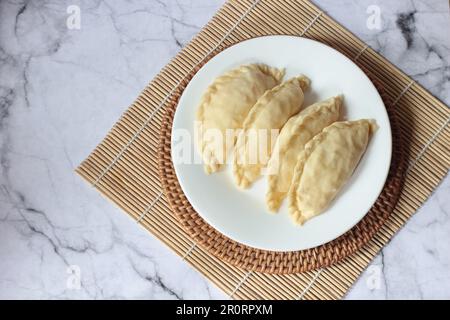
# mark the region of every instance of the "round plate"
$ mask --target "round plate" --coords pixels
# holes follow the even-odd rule
[[[206,63],[194,76],[184,91],[179,101],[173,121],[171,147],[173,165],[182,190],[193,207],[203,219],[219,231],[233,240],[258,249],[276,251],[294,251],[307,249],[321,245],[340,236],[357,224],[369,210],[381,192],[389,170],[392,149],[391,130],[388,116],[382,100],[375,87],[365,74],[349,59],[337,51],[319,42],[303,38],[290,36],[267,36],[244,41],[223,51]],[[265,198],[267,183],[265,177],[261,177],[249,190],[241,190],[235,185],[231,170],[231,165],[221,172],[209,175],[204,173],[194,141],[194,125],[196,109],[203,93],[215,78],[227,71],[240,65],[261,62],[275,67],[287,69],[285,79],[301,74],[308,76],[311,80],[311,88],[305,95],[305,106],[338,94],[344,94],[344,119],[353,120],[364,118],[376,119],[379,128],[371,140],[366,152],[349,181],[328,210],[300,226],[294,225],[289,216],[285,200],[278,214],[270,214],[266,207]]]

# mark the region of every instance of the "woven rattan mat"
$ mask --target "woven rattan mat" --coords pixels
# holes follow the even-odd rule
[[[155,78],[125,113],[103,141],[77,169],[78,173],[132,217],[233,298],[302,299],[330,299],[342,297],[377,253],[404,224],[428,197],[446,174],[450,165],[450,131],[448,127],[450,116],[449,108],[313,5],[306,1],[289,1],[264,0],[256,1],[234,0],[226,3],[206,26]],[[285,34],[298,35],[317,40],[333,47],[352,59],[382,85],[399,119],[399,130],[405,138],[403,145],[406,159],[406,175],[398,202],[392,213],[376,235],[362,248],[352,255],[331,266],[303,273],[279,275],[243,270],[215,257],[201,247],[196,245],[173,213],[162,190],[158,169],[158,146],[160,127],[167,107],[187,80],[188,75],[194,71],[214,52],[246,39],[267,34]]]
[[[179,185],[171,159],[171,136],[173,119],[179,98],[187,83],[195,74],[195,69],[179,87],[166,107],[160,131],[159,160],[160,178],[165,195],[173,211],[196,244],[201,246],[207,251],[217,257],[245,270],[277,274],[284,274],[304,272],[320,268],[324,268],[342,260],[354,253],[370,241],[382,225],[389,217],[393,210],[400,194],[405,170],[405,160],[403,148],[403,138],[399,128],[399,123],[395,108],[382,86],[377,80],[373,79],[382,97],[388,112],[393,133],[393,154],[388,177],[381,194],[366,216],[357,225],[340,237],[328,243],[311,249],[293,252],[278,252],[255,249],[236,242],[220,233],[203,220],[190,204]]]

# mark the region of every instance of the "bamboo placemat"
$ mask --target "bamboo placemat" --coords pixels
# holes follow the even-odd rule
[[[157,75],[115,125],[103,141],[77,169],[78,173],[103,194],[119,206],[138,222],[233,298],[244,299],[334,299],[342,297],[378,252],[404,224],[424,202],[446,174],[450,165],[450,131],[448,127],[450,120],[450,109],[415,82],[308,1],[244,0],[233,0],[226,3],[199,34]],[[396,207],[385,224],[369,243],[356,253],[337,264],[310,272],[286,275],[272,275],[242,270],[215,258],[193,242],[172,213],[161,187],[158,174],[157,154],[159,131],[165,109],[173,95],[189,74],[213,52],[249,38],[270,34],[284,34],[299,35],[320,41],[333,47],[352,59],[382,84],[396,109],[400,122],[400,131],[406,139],[404,145],[407,162],[406,175],[401,195]]]

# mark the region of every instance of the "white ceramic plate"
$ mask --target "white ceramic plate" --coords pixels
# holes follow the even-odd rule
[[[285,36],[267,36],[244,41],[225,50],[206,63],[192,79],[180,99],[173,122],[172,141],[172,159],[179,182],[186,196],[196,211],[211,225],[223,234],[236,241],[255,248],[277,251],[301,250],[321,245],[338,237],[350,229],[362,219],[376,200],[384,185],[390,164],[392,143],[390,123],[382,100],[374,86],[364,73],[349,59],[334,49],[315,41],[299,37]],[[195,113],[202,94],[210,83],[218,76],[235,67],[252,62],[259,62],[286,69],[285,79],[303,73],[311,79],[311,90],[306,94],[305,105],[342,93],[344,97],[345,118],[351,120],[366,118],[376,119],[379,129],[372,139],[364,156],[350,180],[328,210],[301,226],[294,225],[290,220],[285,199],[278,215],[270,214],[266,208],[265,197],[267,185],[266,178],[262,177],[248,190],[240,190],[235,186],[230,164],[226,170],[209,176],[204,173],[202,165],[181,163],[181,156],[190,156],[173,150],[180,150],[180,138],[188,139],[188,133],[193,137]],[[192,138],[190,145],[191,160],[199,154]]]

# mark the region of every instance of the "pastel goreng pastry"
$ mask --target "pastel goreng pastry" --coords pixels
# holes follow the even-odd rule
[[[278,138],[271,158],[268,164],[268,190],[266,196],[266,202],[270,211],[276,212],[287,194],[291,185],[294,170],[299,154],[313,137],[318,134],[326,127],[339,119],[343,96],[336,96],[320,102],[314,103],[289,119],[282,129]]]
[[[363,120],[336,122],[327,127],[307,143],[303,151],[299,154],[288,196],[290,214],[295,223],[301,224],[327,209],[332,201],[349,179],[354,171],[366,149],[370,138],[377,128],[375,120],[361,119]]]
[[[273,129],[278,130],[282,128],[290,117],[299,112],[302,107],[304,99],[304,91],[310,86],[310,80],[304,76],[299,76],[290,79],[269,90],[261,96],[249,112],[244,122],[242,131],[238,137],[235,150],[235,154],[233,166],[233,172],[237,185],[243,188],[247,188],[261,175],[261,171],[268,163],[272,150],[271,138]],[[258,132],[256,143],[252,143],[250,134]],[[259,154],[255,158],[255,152]]]
[[[226,131],[238,129],[242,128],[243,123],[249,111],[255,104],[258,99],[268,90],[274,87],[280,83],[284,75],[284,70],[270,67],[264,64],[251,64],[244,65],[229,71],[215,79],[203,95],[196,115],[197,125],[201,126],[199,138],[197,138],[198,146],[204,162],[204,170],[208,174],[218,171],[226,161],[227,150]],[[235,137],[231,144],[234,145]]]

